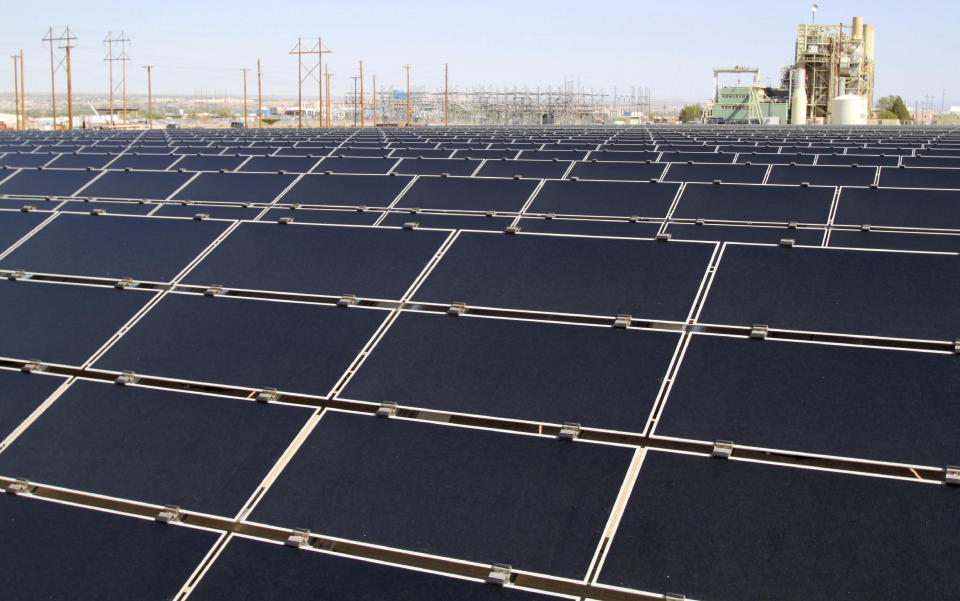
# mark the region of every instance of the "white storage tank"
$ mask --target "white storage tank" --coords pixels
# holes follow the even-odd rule
[[[867,119],[864,100],[860,95],[849,94],[835,97],[833,101],[832,110],[832,123],[835,125],[867,125]]]

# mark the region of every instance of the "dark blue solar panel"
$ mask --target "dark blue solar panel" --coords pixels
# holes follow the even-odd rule
[[[676,195],[680,185],[643,182],[568,181],[548,181],[541,187],[527,211],[529,213],[551,213],[584,215],[635,216],[661,218],[666,216],[668,210]]]
[[[5,581],[16,588],[15,599],[26,601],[57,599],[135,599],[145,601],[167,601],[175,596],[216,540],[219,534],[180,526],[161,527],[149,520],[137,519],[18,496],[2,495],[0,499],[0,538],[6,541],[19,541],[15,550],[8,547],[3,554]]]
[[[859,225],[873,225],[926,228],[960,228],[960,194],[953,191],[935,190],[864,189],[850,188],[841,190],[834,222],[838,224]]]
[[[517,175],[526,178],[545,178],[556,179],[562,177],[570,166],[570,161],[516,160],[488,160],[478,172],[476,176],[487,177],[513,177]]]
[[[49,165],[54,168],[66,168],[85,169],[89,167],[96,169],[101,168],[116,157],[112,154],[78,153],[76,154],[71,153],[58,155]]]
[[[297,223],[334,224],[351,225],[373,225],[382,213],[377,211],[337,210],[293,208],[272,208],[259,221],[271,221],[275,222],[283,218],[291,218]]]
[[[860,166],[895,166],[899,164],[900,156],[881,156],[859,155],[828,155],[824,154],[819,156],[817,160],[817,165],[851,165],[856,164]]]
[[[902,157],[902,164],[911,167],[939,167],[960,168],[960,156],[950,157],[924,156],[918,156],[916,157]]]
[[[661,153],[657,151],[638,151],[608,150],[603,149],[598,151],[590,152],[589,159],[600,161],[617,161],[636,162],[655,161],[659,158]]]
[[[955,256],[804,248],[780,248],[749,246],[726,246],[699,321],[706,323],[722,323],[746,326],[762,324],[775,328],[922,339],[954,340],[960,330],[960,316],[950,308],[952,299],[960,290],[959,265]]]
[[[270,203],[298,177],[293,174],[263,173],[216,173],[202,172],[173,198],[177,200],[187,200],[213,202],[231,202],[238,203],[245,202]]]
[[[696,151],[692,152],[666,151],[662,154],[660,162],[685,163],[691,161],[695,163],[732,163],[736,153],[730,152],[723,153],[715,152],[708,152]]]
[[[885,187],[924,188],[951,189],[960,189],[960,169],[907,167],[901,168],[887,168],[881,169],[879,185]]]
[[[440,175],[444,173],[451,175],[455,175],[470,176],[480,165],[480,161],[459,159],[428,159],[406,158],[394,169],[397,173],[406,174]]]
[[[84,196],[97,196],[111,198],[121,198],[163,200],[168,197],[194,175],[193,173],[161,172],[141,172],[109,171],[81,191]]]
[[[45,165],[58,155],[48,153],[24,154],[9,153],[4,155],[0,156],[0,167],[6,167],[15,168],[22,167],[31,168]]]
[[[509,159],[515,159],[519,153],[519,149],[510,150],[502,149],[490,149],[472,148],[470,149],[458,149],[453,156],[453,158],[461,159],[465,157],[475,159],[493,159],[495,160],[504,158]]]
[[[10,211],[0,211],[0,253],[19,240],[28,233],[45,219],[49,217],[49,213],[30,211],[32,212]]]
[[[12,370],[0,369],[0,387],[4,392],[4,397],[0,407],[0,440],[4,439],[17,427],[64,382],[66,378],[27,374]],[[5,455],[0,454],[0,459]]]
[[[584,579],[633,454],[633,449],[584,443],[563,444],[550,439],[343,413],[328,412],[251,514],[252,521],[288,526],[296,523],[327,535],[485,563],[503,562],[521,569],[578,579]],[[397,469],[408,464],[416,469]]]
[[[170,294],[160,302],[95,364],[99,368],[118,371],[129,370],[162,377],[256,388],[274,387],[287,391],[326,395],[356,356],[388,313],[380,310],[344,309],[328,306],[229,298],[208,298],[197,295]]]
[[[416,231],[268,223],[243,223],[235,230],[184,279],[185,283],[208,285],[221,284],[229,287],[300,292],[334,295],[353,294],[363,297],[399,299],[420,273],[449,234],[438,231]]]
[[[412,178],[407,176],[359,175],[307,175],[298,181],[279,201],[285,203],[297,203],[307,205],[362,206],[386,207],[390,205],[397,196],[408,184]]]
[[[138,202],[110,201],[65,201],[56,209],[60,211],[74,213],[82,213],[89,214],[93,211],[98,210],[103,210],[106,214],[121,215],[146,215],[156,208],[157,204]]]
[[[558,218],[550,219],[535,217],[521,219],[520,224],[521,231],[528,233],[542,233],[621,237],[636,238],[654,238],[660,229],[660,222],[632,222],[625,220],[616,221]]]
[[[484,211],[490,210],[515,212],[521,209],[537,186],[537,181],[506,179],[485,179],[457,177],[422,177],[409,189],[397,203],[397,207]]]
[[[0,356],[29,360],[38,359],[46,362],[78,365],[84,362],[153,297],[154,293],[136,290],[121,291],[109,288],[0,280],[0,312],[17,318],[8,320],[4,334],[0,339]]]
[[[228,219],[251,220],[256,218],[262,212],[262,207],[250,206],[208,205],[197,204],[163,203],[153,216],[190,217],[203,213],[214,219]]]
[[[293,173],[304,173],[310,171],[311,168],[319,162],[320,156],[303,157],[295,156],[271,156],[269,157],[252,157],[240,167],[238,171],[243,172],[276,172],[282,170]]]
[[[0,473],[26,475],[32,481],[156,504],[173,504],[196,511],[233,517],[250,497],[314,410],[281,405],[269,406],[251,401],[78,380],[0,455]]]
[[[587,154],[587,150],[532,150],[528,149],[522,151],[518,158],[522,160],[552,160],[556,159],[562,161],[572,161],[583,160]]]
[[[318,165],[314,167],[313,172],[323,172],[330,171],[334,173],[375,174],[386,174],[393,170],[394,165],[398,164],[398,159],[392,158],[367,158],[346,156],[347,152],[343,152],[344,157],[334,156],[326,158]]]
[[[584,179],[609,180],[629,180],[642,181],[659,178],[667,165],[652,163],[602,162],[577,162],[569,173],[570,177],[578,177]]]
[[[184,157],[173,167],[176,169],[183,169],[186,171],[218,171],[221,169],[232,171],[242,163],[247,157],[231,155],[219,156],[197,155],[189,155]]]
[[[168,154],[122,154],[106,166],[107,169],[121,169],[150,170],[164,170],[180,157]]]
[[[394,148],[389,157],[394,157],[398,158],[405,157],[416,158],[420,157],[425,158],[432,158],[445,159],[451,157],[453,150],[449,149],[410,148]]]
[[[229,223],[209,221],[200,222],[171,219],[80,215],[64,212],[0,262],[0,269],[22,269],[34,272],[117,278],[130,277],[140,280],[169,281],[185,267],[209,244],[226,229]]]
[[[642,432],[679,337],[674,333],[563,325],[467,317],[451,318],[446,315],[404,313],[391,327],[340,396],[374,402],[395,402],[399,405],[558,423],[570,421],[593,427]]]
[[[812,185],[833,186],[868,186],[873,184],[877,169],[877,167],[827,166],[793,165],[774,165],[771,169],[767,183],[776,184],[798,184],[806,182]]]
[[[712,182],[716,180],[720,180],[725,183],[759,184],[763,182],[767,169],[767,165],[723,164],[698,164],[672,163],[663,178],[665,181],[688,182]]]
[[[714,245],[549,236],[464,233],[458,238],[413,297],[419,300],[442,303],[465,302],[469,305],[556,312],[612,315],[624,313],[653,319],[684,320],[713,250]]]
[[[260,599],[281,598],[287,601],[315,601],[319,590],[330,599],[344,600],[441,601],[550,600],[555,598],[507,586],[491,586],[483,583],[364,561],[327,553],[304,551],[297,554],[282,546],[234,536],[189,596],[193,601],[208,601],[224,599]]]
[[[34,195],[41,196],[51,195],[56,196],[71,196],[94,178],[98,172],[90,172],[83,170],[24,169],[0,185],[0,194]]]
[[[821,229],[751,226],[723,225],[705,225],[672,223],[667,226],[666,232],[677,240],[688,240],[753,243],[768,244],[779,244],[780,240],[791,239],[798,245],[804,245],[821,246],[825,231]]]
[[[947,234],[929,234],[871,231],[856,231],[833,229],[828,245],[832,247],[844,247],[878,249],[948,252],[960,252],[960,236]]]
[[[690,598],[757,601],[775,598],[794,601],[849,599],[896,601],[909,598],[949,598],[960,584],[960,577],[951,567],[951,558],[960,553],[960,539],[951,535],[949,525],[955,518],[957,490],[896,480],[648,451],[599,577],[601,583],[652,591],[681,591]]]
[[[379,225],[400,227],[407,223],[417,223],[418,227],[433,228],[468,229],[494,231],[502,231],[507,227],[511,225],[514,219],[513,217],[505,217],[450,214],[438,214],[399,212],[390,212]]]
[[[960,387],[960,377],[953,355],[823,345],[755,341],[745,338],[695,336],[685,355],[655,432],[659,435],[707,440],[732,440],[744,445],[941,467],[945,457],[960,456],[960,441],[953,435],[951,415],[960,409],[953,400],[953,391]],[[709,386],[709,395],[704,395],[704,386]]]
[[[741,152],[738,156],[737,163],[766,164],[782,164],[787,165],[791,163],[796,163],[801,165],[805,164],[809,165],[813,163],[817,155],[811,154],[792,153],[750,152]]]
[[[673,213],[673,218],[761,222],[776,222],[827,223],[834,194],[834,187],[771,186],[687,184]]]

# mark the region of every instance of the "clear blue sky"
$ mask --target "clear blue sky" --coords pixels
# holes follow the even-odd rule
[[[73,51],[74,90],[85,93],[108,90],[104,38],[109,30],[124,30],[129,37],[128,93],[146,93],[146,77],[141,65],[154,64],[154,93],[192,93],[196,88],[241,94],[241,67],[255,68],[258,56],[263,62],[265,94],[296,95],[296,58],[287,54],[299,37],[321,36],[333,53],[328,56],[335,95],[351,90],[358,59],[364,59],[367,87],[374,72],[379,86],[403,87],[403,63],[411,63],[413,84],[435,89],[443,86],[442,62],[449,61],[451,87],[470,89],[475,85],[545,87],[579,77],[583,88],[626,94],[632,86],[648,86],[656,100],[703,100],[710,96],[713,66],[757,65],[764,80],[778,81],[780,67],[792,62],[797,24],[810,21],[810,2],[749,2],[729,0],[718,2],[617,2],[483,0],[477,2],[427,1],[253,2],[242,0],[221,5],[177,0],[147,3],[52,1],[42,5],[8,6],[0,23],[0,92],[12,90],[12,53],[24,48],[28,93],[49,94],[49,53],[41,40],[50,24],[59,29],[67,23],[79,37],[79,47]],[[820,1],[817,23],[849,23],[856,14],[876,27],[877,95],[901,94],[910,105],[932,94],[937,108],[946,89],[946,104],[960,105],[960,33],[955,2],[937,1],[916,4],[902,1],[838,2]],[[316,96],[316,84],[308,85],[307,98]],[[58,89],[65,89],[64,76],[58,74]],[[255,93],[255,76],[247,81]]]

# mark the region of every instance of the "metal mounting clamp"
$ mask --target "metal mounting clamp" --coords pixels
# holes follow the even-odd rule
[[[512,567],[510,564],[498,563],[493,563],[485,583],[500,586],[505,586],[510,580],[512,571]]]
[[[98,216],[106,214],[106,210],[101,208],[97,208],[99,209],[94,209],[89,212],[90,215],[94,216]]]
[[[41,371],[45,369],[42,363],[39,359],[33,359],[28,361],[28,362],[21,366],[20,370],[24,373],[31,373]]]
[[[133,285],[133,279],[130,277],[125,277],[114,283],[114,287],[118,289],[124,289],[129,287]]]
[[[955,466],[949,465],[945,467],[945,484],[956,486],[960,486],[960,466]]]
[[[380,406],[375,413],[376,417],[381,418],[386,418],[393,417],[397,415],[398,408],[398,404],[395,402],[383,402]]]
[[[956,339],[954,342],[954,347],[953,345],[954,353],[956,354],[960,354],[960,339]]]
[[[561,440],[573,440],[579,437],[581,430],[581,426],[579,423],[569,422],[564,422],[558,434],[558,438]]]
[[[794,246],[795,244],[795,239],[786,238],[779,240],[779,246],[783,248],[790,248]]]
[[[868,232],[871,231],[871,225],[867,224],[864,224],[860,226],[860,231],[864,232]]]
[[[295,528],[288,536],[284,543],[285,546],[295,548],[300,548],[308,545],[311,534],[309,529],[305,528]]]
[[[294,222],[294,218],[292,217],[281,217],[278,221],[277,223],[280,224],[284,225],[289,224]]]
[[[727,459],[732,455],[734,446],[732,441],[721,440],[717,440],[714,444],[711,455],[717,458]]]
[[[194,220],[199,221],[203,221],[207,219],[209,219],[210,215],[209,213],[196,213],[193,217]]]
[[[419,227],[419,222],[405,222],[402,226],[403,231],[404,230],[413,230]]]
[[[225,286],[217,284],[218,285],[213,285],[207,288],[204,292],[204,296],[211,297],[217,296],[223,292]]]
[[[115,384],[122,386],[129,384],[134,384],[140,380],[133,371],[123,371],[114,381]]]
[[[183,514],[179,506],[173,505],[165,505],[153,520],[159,523],[167,523],[178,522],[182,520]]]
[[[504,233],[508,235],[513,235],[519,232],[520,230],[520,226],[507,226],[509,227],[505,228]]]
[[[256,402],[261,403],[265,403],[274,402],[279,399],[279,394],[277,388],[270,387],[266,387],[257,394],[255,398]]]
[[[624,329],[628,328],[632,321],[632,315],[628,314],[618,314],[613,324],[613,327],[619,329]]]
[[[28,212],[33,211],[37,208],[36,207],[32,205],[25,205],[20,208],[21,212]]]
[[[797,229],[799,225],[800,224],[796,221],[791,221],[787,224],[788,229]]]
[[[765,325],[757,324],[752,326],[749,337],[752,339],[757,339],[761,340],[766,339],[769,332],[769,326]]]
[[[656,241],[661,242],[666,242],[672,239],[672,234],[668,233],[658,233],[656,236]]]
[[[447,310],[448,315],[458,316],[465,312],[466,308],[466,302],[453,302]]]
[[[686,598],[684,594],[676,593],[665,593],[664,597],[664,601],[686,601]]]
[[[10,483],[5,490],[6,493],[12,495],[16,495],[29,492],[30,486],[31,486],[29,480],[25,478],[17,478],[14,482]]]
[[[338,307],[345,308],[350,306],[356,303],[357,297],[355,294],[344,294],[336,303]]]

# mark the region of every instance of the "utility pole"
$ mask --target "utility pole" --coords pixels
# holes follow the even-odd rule
[[[364,102],[363,73],[363,62],[362,59],[359,63],[360,94],[360,113],[361,127],[365,127]]]
[[[49,28],[47,37],[41,40],[45,42],[49,42],[50,48],[51,83],[51,99],[52,113],[53,129],[56,129],[56,107],[55,84],[55,72],[53,34],[52,26]]]
[[[258,119],[258,128],[262,128],[262,89],[261,66],[260,60],[258,57],[257,64],[257,74],[258,96],[258,107],[257,111]]]
[[[12,57],[14,66],[14,78],[15,100],[14,104],[15,112],[15,129],[20,131],[21,127],[20,104],[19,95],[18,72],[18,64],[19,56],[15,54],[10,56]]]
[[[330,127],[332,122],[331,113],[330,84],[330,77],[335,74],[330,74],[327,67],[325,67],[325,72],[324,76],[325,80],[326,108],[326,126]]]
[[[376,106],[377,92],[375,74],[372,76],[373,94],[373,127],[376,128],[377,126],[377,108]]]
[[[75,46],[71,43],[76,41],[77,37],[72,35],[68,25],[61,39],[63,44],[58,47],[65,50],[67,82],[68,112],[68,129],[73,130],[73,125],[72,89],[72,76],[70,54],[70,50]]]
[[[449,126],[448,113],[448,63],[444,63],[445,84],[444,95],[444,125]]]
[[[243,117],[244,129],[248,128],[247,127],[247,74],[249,68],[242,68],[241,70],[243,74]]]
[[[298,55],[298,127],[302,128],[302,84],[313,76],[322,86],[321,77],[322,54],[332,52],[329,50],[323,50],[322,43],[322,38],[318,36],[316,45],[309,47],[304,47],[302,38],[298,38],[298,44],[287,54]],[[310,55],[312,54],[318,55],[318,61],[316,65],[304,65],[303,60],[303,55]],[[322,105],[322,96],[317,103]],[[304,75],[304,68],[307,68],[306,74]]]
[[[151,75],[152,65],[147,65],[142,68],[145,68],[147,72],[148,82],[148,129],[152,129],[152,86]]]
[[[357,125],[357,82],[358,76],[352,76],[351,78],[354,82],[353,115],[353,124],[355,128]]]
[[[24,71],[24,66],[23,51],[21,48],[20,53],[20,100],[21,104],[20,111],[23,129],[27,130],[27,121],[25,111],[25,94]]]
[[[109,68],[109,78],[110,92],[109,96],[111,124],[114,124],[114,96],[116,89],[113,78],[113,61],[121,61],[122,65],[120,86],[122,89],[122,99],[123,121],[126,122],[126,107],[125,64],[129,59],[126,55],[125,48],[125,44],[130,41],[123,31],[115,33],[111,31],[104,40],[104,43],[108,45],[108,56],[104,60],[108,62]],[[116,43],[122,44],[119,56],[115,57],[113,51],[113,45]]]
[[[408,127],[410,126],[410,65],[408,64],[404,67],[406,70],[406,121],[405,126]]]

